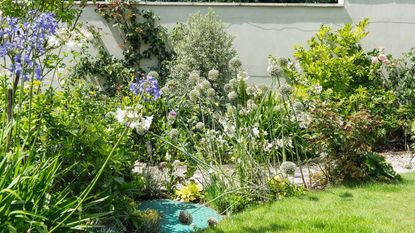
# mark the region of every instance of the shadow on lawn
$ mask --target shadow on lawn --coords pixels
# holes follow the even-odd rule
[[[354,196],[353,195],[352,193],[348,192],[344,192],[340,194],[339,193],[339,197],[343,199],[344,200],[348,201],[352,201]]]

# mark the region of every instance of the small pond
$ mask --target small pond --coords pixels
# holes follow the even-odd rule
[[[177,201],[165,199],[155,200],[144,201],[140,203],[140,209],[143,210],[149,209],[153,209],[157,211],[162,215],[161,228],[161,233],[185,233],[192,232],[199,229],[203,229],[208,227],[208,219],[212,217],[216,219],[218,223],[222,218],[215,210],[199,204],[179,202]],[[193,221],[191,225],[186,225],[182,224],[179,220],[179,214],[181,210],[186,210],[193,216]]]

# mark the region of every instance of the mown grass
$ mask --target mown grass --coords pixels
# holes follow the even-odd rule
[[[259,233],[282,232],[287,233],[312,232],[320,233],[324,232],[331,233],[362,233],[366,232],[375,233],[408,233],[415,232],[415,173],[403,175],[404,181],[398,184],[368,184],[351,187],[344,186],[331,188],[324,191],[314,192],[308,192],[305,196],[298,198],[289,198],[271,204],[253,207],[244,212],[226,219],[215,228],[206,230],[205,233],[239,232]]]

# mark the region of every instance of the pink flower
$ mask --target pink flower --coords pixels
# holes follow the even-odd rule
[[[383,64],[388,65],[386,64],[390,64],[390,61],[387,59],[383,61]]]
[[[380,54],[378,57],[378,58],[380,61],[385,62],[387,59],[388,61],[388,59],[385,54]]]
[[[371,59],[372,64],[374,64],[378,63],[379,59],[377,58],[379,57],[373,56]]]

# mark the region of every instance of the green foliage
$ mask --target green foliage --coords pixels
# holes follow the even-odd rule
[[[353,93],[358,87],[368,87],[375,84],[370,75],[370,68],[371,64],[359,42],[368,34],[365,29],[369,21],[366,19],[358,23],[354,28],[351,24],[347,24],[342,28],[335,32],[328,26],[322,26],[319,32],[308,41],[309,48],[300,47],[296,47],[295,57],[298,61],[303,71],[302,73],[295,72],[289,75],[290,80],[296,84],[309,87],[313,85],[318,85],[322,86],[323,90],[331,90],[333,98],[338,98],[346,97]]]
[[[66,23],[71,24],[75,21],[77,17],[81,12],[87,1],[88,0],[83,0],[79,1],[79,8],[74,7],[76,1],[74,0],[61,1],[51,0],[40,0],[22,1],[6,0],[2,0],[0,7],[0,11],[2,11],[4,15],[18,17],[22,17],[26,15],[30,11],[36,10],[42,12],[51,12],[55,13],[58,20]],[[95,3],[95,0],[91,1]]]
[[[387,88],[393,92],[396,96],[397,108],[398,108],[396,113],[402,122],[401,124],[407,128],[413,119],[415,105],[415,48],[412,48],[409,53],[405,53],[401,59],[392,59],[390,63],[384,67],[380,67],[377,74],[385,80],[385,84]]]
[[[364,163],[367,167],[367,171],[368,175],[372,180],[379,181],[387,182],[399,180],[400,181],[402,180],[401,176],[394,171],[392,166],[385,160],[385,158],[378,154],[376,153],[370,152],[363,155],[364,160],[365,159]]]
[[[110,4],[106,4],[98,5],[97,11],[101,16],[120,30],[123,41],[123,52],[126,66],[132,67],[141,72],[145,72],[142,70],[143,62],[155,59],[156,65],[150,69],[157,71],[164,77],[166,74],[162,63],[171,58],[171,53],[168,47],[167,40],[167,30],[159,24],[159,17],[155,15],[152,11],[144,9],[140,9],[136,4],[127,3],[130,1],[115,1]]]
[[[376,139],[374,133],[377,127],[380,125],[378,119],[372,116],[369,111],[362,109],[349,116],[343,118],[337,109],[337,105],[331,107],[324,104],[315,105],[311,113],[313,119],[309,128],[309,150],[321,156],[324,164],[324,172],[328,180],[332,182],[347,181],[365,181],[374,179],[377,180],[394,180],[399,178],[390,166],[378,155],[371,152],[374,143]]]
[[[217,17],[212,9],[205,15],[201,14],[200,12],[190,16],[186,24],[178,25],[173,31],[172,39],[174,48],[176,55],[169,65],[170,79],[174,81],[178,85],[177,92],[181,94],[185,93],[189,91],[189,75],[192,71],[196,71],[200,72],[200,76],[207,78],[210,70],[215,69],[219,72],[219,76],[216,80],[212,80],[213,87],[217,93],[223,93],[223,84],[230,80],[235,71],[228,66],[232,58],[236,56],[236,51],[232,46],[233,38],[226,33],[224,25]]]
[[[325,101],[329,101],[340,102],[339,108],[342,115],[347,116],[357,111],[363,107],[369,110],[372,115],[382,117],[382,125],[376,129],[377,138],[378,142],[385,143],[402,123],[398,116],[399,102],[395,89],[399,89],[396,84],[392,89],[390,82],[395,79],[390,80],[384,76],[384,71],[389,65],[391,56],[383,54],[383,49],[378,49],[366,54],[359,42],[367,35],[366,29],[368,22],[367,18],[354,26],[347,24],[342,28],[336,31],[327,26],[323,26],[317,34],[308,41],[309,48],[297,47],[294,56],[297,61],[287,65],[285,71],[290,82],[294,84],[296,88],[308,93],[300,97],[303,101],[318,99]]]
[[[111,115],[119,104],[120,100],[112,99],[102,95],[97,95],[95,90],[84,84],[80,83],[78,87],[73,87],[63,92],[55,92],[51,98],[42,99],[42,94],[38,95],[34,103],[34,119],[39,119],[39,127],[42,127],[39,148],[43,148],[47,154],[51,154],[55,151],[62,153],[62,166],[69,169],[66,173],[59,177],[63,187],[70,188],[71,194],[75,196],[85,190],[91,181],[91,176],[98,173],[104,164],[108,154],[113,150],[113,155],[96,186],[90,193],[98,197],[107,196],[106,201],[89,211],[104,212],[112,211],[110,215],[100,221],[105,224],[116,224],[128,231],[132,231],[138,227],[137,220],[134,214],[136,209],[134,200],[141,196],[141,189],[144,185],[140,178],[131,173],[137,156],[134,152],[129,137],[132,132],[128,132],[126,136],[119,139],[126,127],[116,122]],[[113,147],[118,141],[118,146],[114,151]]]
[[[190,182],[186,185],[185,185],[179,189],[178,189],[175,191],[176,197],[178,200],[186,202],[192,202],[199,201],[202,199],[202,195],[201,193],[203,189],[202,188],[202,187],[194,182]]]
[[[275,176],[269,180],[267,184],[273,196],[272,198],[276,200],[279,200],[285,197],[295,196],[299,196],[303,194],[304,194],[304,188],[295,184],[292,184],[288,179],[281,176]]]
[[[134,77],[135,69],[125,64],[123,60],[118,59],[108,53],[98,41],[94,43],[98,48],[98,53],[92,60],[89,54],[82,54],[76,58],[76,65],[69,76],[72,80],[75,79],[75,81],[81,78],[95,84],[99,87],[102,92],[111,96],[119,95],[128,91],[128,85]],[[98,39],[99,35],[95,31],[95,41]]]
[[[218,210],[221,213],[227,213],[232,214],[240,212],[244,210],[251,205],[253,201],[252,197],[249,193],[249,190],[238,189],[236,186],[233,190],[231,185],[225,183],[224,179],[216,175],[212,175],[210,178],[210,182],[206,185],[204,190],[205,198],[211,206]]]
[[[167,72],[165,64],[171,58],[172,54],[167,38],[167,30],[159,24],[159,18],[152,11],[145,9],[139,9],[138,5],[129,1],[114,1],[109,4],[98,4],[96,11],[110,24],[118,29],[123,42],[121,46],[123,50],[123,59],[118,59],[110,54],[103,44],[100,33],[96,29],[90,28],[94,35],[94,40],[89,46],[94,48],[99,52],[92,60],[89,52],[82,52],[76,55],[76,65],[73,69],[71,76],[92,81],[99,85],[104,93],[112,96],[124,94],[128,89],[129,84],[133,79],[141,78],[142,74],[152,71],[156,71],[160,74],[157,78],[160,84],[164,84],[167,76]]]
[[[77,203],[76,197],[71,197],[69,189],[57,189],[59,175],[66,171],[61,171],[62,167],[59,161],[62,158],[58,155],[50,158],[44,155],[39,158],[37,154],[32,151],[22,151],[17,153],[10,153],[5,156],[1,156],[0,165],[0,201],[3,205],[0,209],[0,226],[1,232],[25,232],[29,231],[44,232],[49,232],[62,218],[62,213],[66,212],[75,207]],[[68,231],[76,229],[81,230],[83,225],[91,218],[108,215],[105,213],[93,216],[82,215],[78,210],[77,214],[63,222],[63,223],[58,229],[61,231]],[[86,203],[85,208],[89,205],[95,205]],[[98,201],[94,204],[98,204],[102,201]]]

